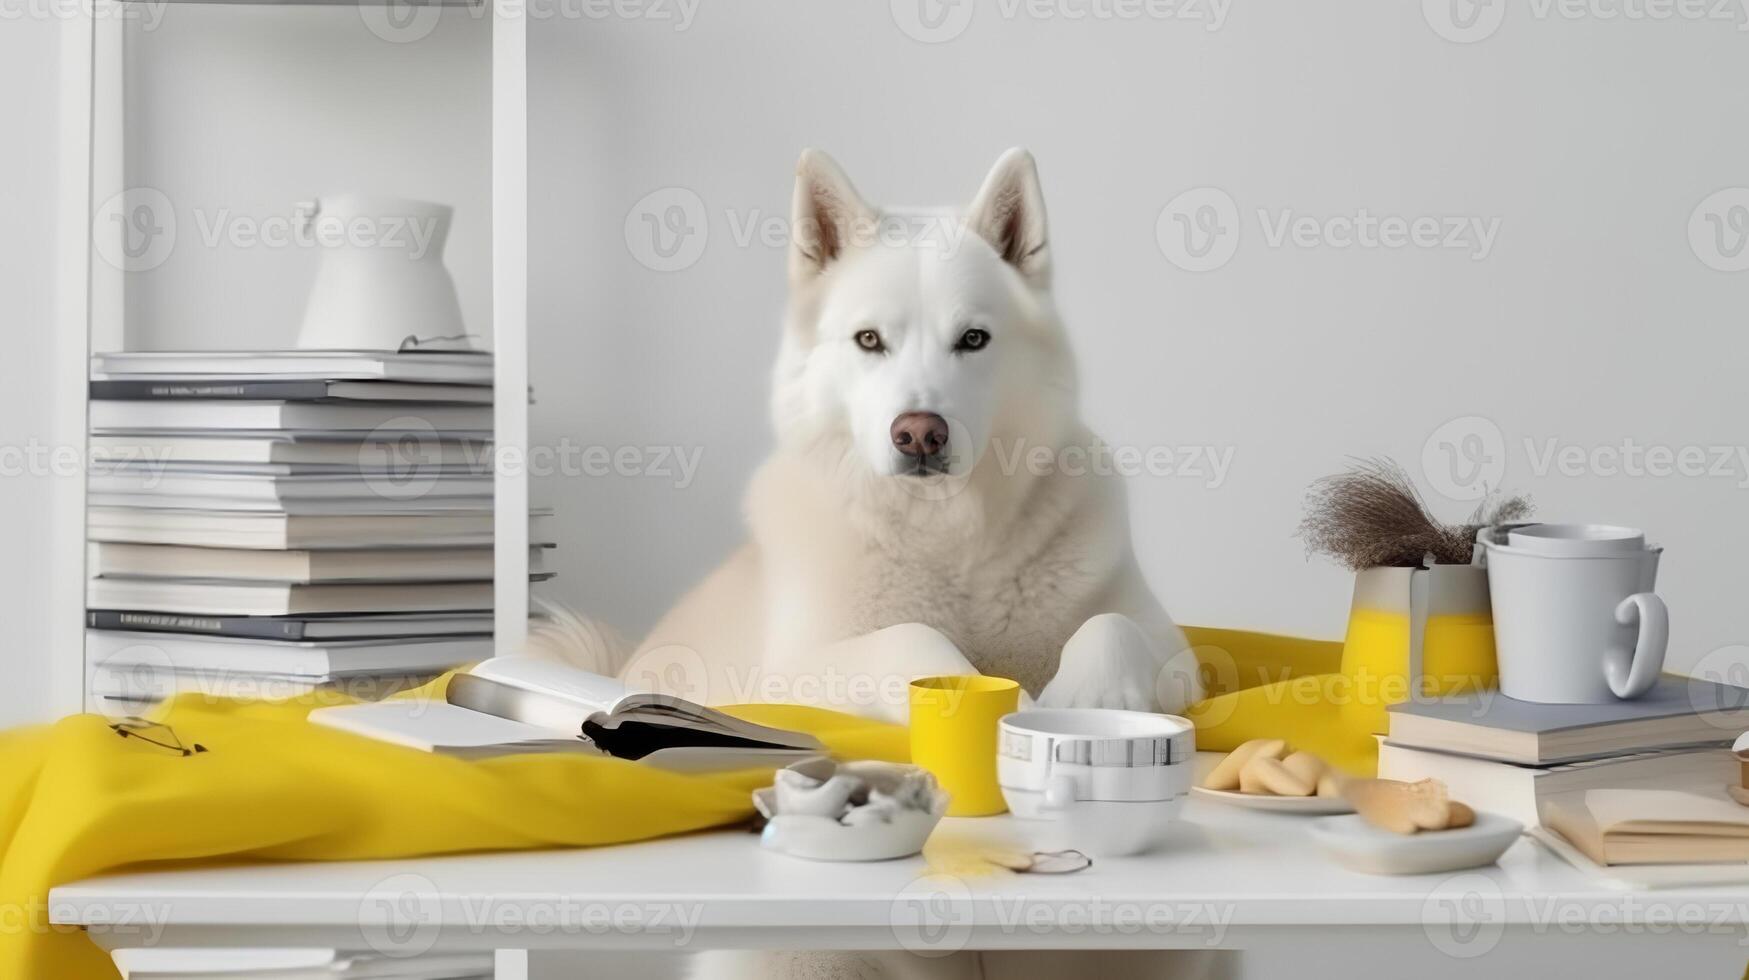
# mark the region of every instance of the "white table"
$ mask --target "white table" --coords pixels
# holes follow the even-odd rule
[[[943,821],[924,858],[860,865],[812,863],[763,851],[747,831],[723,831],[616,847],[392,861],[269,865],[106,876],[56,888],[50,898],[55,922],[85,925],[105,948],[140,946],[314,946],[365,949],[406,956],[429,950],[497,949],[500,977],[524,978],[528,950],[571,949],[695,950],[733,948],[893,949],[1130,948],[1244,948],[1312,937],[1412,935],[1449,957],[1477,956],[1509,936],[1557,934],[1678,942],[1691,954],[1697,943],[1720,943],[1741,951],[1749,940],[1749,887],[1630,892],[1600,886],[1526,838],[1515,844],[1496,867],[1447,875],[1379,878],[1343,871],[1311,847],[1301,817],[1272,816],[1192,799],[1168,847],[1149,856],[1096,862],[1088,871],[1062,876],[966,873],[971,856],[1003,844],[1025,848],[1028,826],[1009,817]]]

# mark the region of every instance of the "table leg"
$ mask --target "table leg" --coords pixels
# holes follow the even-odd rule
[[[529,980],[529,952],[523,949],[499,949],[494,952],[494,980]]]

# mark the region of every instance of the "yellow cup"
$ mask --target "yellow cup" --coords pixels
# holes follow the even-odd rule
[[[1007,809],[997,778],[998,720],[1018,709],[1019,685],[1015,680],[982,675],[924,677],[909,684],[911,761],[932,773],[951,797],[947,813],[951,816],[983,816],[1004,813]]]

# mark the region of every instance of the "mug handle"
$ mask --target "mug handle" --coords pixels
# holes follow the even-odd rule
[[[1606,680],[1615,696],[1622,699],[1638,698],[1654,686],[1663,666],[1668,640],[1668,610],[1662,599],[1654,593],[1638,593],[1627,597],[1618,604],[1614,613],[1617,622],[1625,626],[1639,624],[1634,650],[1628,651],[1615,646],[1605,652],[1603,666]]]

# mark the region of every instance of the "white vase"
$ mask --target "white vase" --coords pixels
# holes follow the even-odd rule
[[[415,339],[425,346],[470,347],[453,280],[441,259],[454,209],[447,205],[395,197],[341,194],[301,204],[303,233],[321,256],[296,342],[300,349],[398,350]]]

